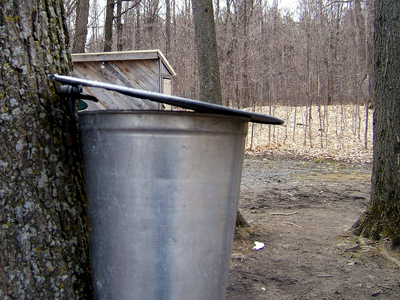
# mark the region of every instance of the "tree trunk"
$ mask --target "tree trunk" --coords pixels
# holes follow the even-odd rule
[[[104,46],[103,51],[106,52],[111,52],[112,48],[113,38],[113,28],[114,10],[115,0],[107,0],[106,9],[106,16],[104,28]]]
[[[398,22],[400,15],[400,2],[389,0],[375,0],[375,77],[376,81],[375,92],[374,137],[374,155],[372,177],[372,191],[369,207],[355,225],[355,232],[371,238],[378,239],[383,236],[391,239],[393,245],[400,245],[400,96],[400,87],[399,83],[400,71],[400,29]]]
[[[79,0],[77,5],[75,25],[75,33],[72,50],[73,53],[84,53],[85,51],[85,46],[87,35],[87,28],[89,9],[89,0]]]
[[[249,44],[248,39],[249,39],[248,35],[249,27],[249,12],[252,8],[248,8],[248,0],[242,1],[241,10],[241,14],[239,23],[242,27],[243,49],[243,57],[241,62],[241,66],[242,74],[241,74],[243,86],[242,87],[242,97],[241,101],[242,103],[242,107],[251,107],[250,91],[249,68]]]
[[[200,84],[200,100],[217,104],[222,104],[222,99],[218,55],[214,17],[212,0],[193,0],[193,14],[195,30],[195,39],[197,48],[198,64]]]
[[[122,34],[123,34],[122,15],[122,0],[117,0],[117,14],[116,18],[117,22],[117,51],[122,51],[123,49]]]
[[[166,0],[165,2],[166,8],[166,57],[168,58],[171,53],[171,46],[172,42],[171,31],[171,2],[170,0]]]
[[[69,46],[69,42],[62,1],[50,0],[32,0],[18,1],[10,0],[0,5],[0,135],[0,299],[90,299],[92,296],[90,284],[90,269],[88,249],[88,235],[82,161],[81,157],[77,125],[67,114],[67,104],[57,96],[57,85],[47,77],[55,73],[70,74],[72,67]]]
[[[197,48],[198,64],[200,84],[200,99],[203,101],[222,105],[222,99],[218,55],[214,17],[212,0],[193,0],[193,12],[195,31],[195,39]],[[249,226],[238,209],[236,225],[239,227],[245,227]]]

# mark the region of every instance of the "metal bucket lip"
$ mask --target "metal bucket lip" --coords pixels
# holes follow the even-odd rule
[[[106,110],[82,111],[77,114],[80,116],[90,115],[113,114],[129,114],[142,115],[140,114],[146,115],[146,114],[150,115],[154,114],[161,115],[185,116],[198,117],[214,118],[225,119],[235,119],[244,121],[249,122],[251,121],[250,117],[245,116],[225,115],[209,113],[205,113],[192,111],[176,111],[154,110],[127,110],[111,109]]]
[[[241,116],[233,116],[185,111],[138,110],[99,110],[93,111],[78,112],[80,116],[79,121],[81,130],[108,130],[127,131],[150,132],[162,131],[165,132],[175,132],[200,133],[198,132],[217,134],[234,134],[247,135],[248,129],[249,118]]]

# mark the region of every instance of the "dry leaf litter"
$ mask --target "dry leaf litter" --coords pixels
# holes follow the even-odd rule
[[[364,106],[356,105],[333,105],[331,106],[270,106],[258,107],[248,110],[253,112],[271,115],[286,121],[284,125],[278,126],[250,123],[246,144],[246,150],[248,154],[263,155],[280,155],[310,159],[331,159],[341,161],[357,163],[372,163],[373,111]]]

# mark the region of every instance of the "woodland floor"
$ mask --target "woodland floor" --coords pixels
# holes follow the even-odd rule
[[[273,155],[265,153],[261,156],[251,155],[245,158],[239,207],[251,227],[237,230],[234,244],[226,300],[272,299],[400,299],[400,265],[399,252],[389,250],[384,241],[379,243],[354,237],[349,229],[366,209],[369,200],[370,188],[371,164],[361,163],[351,163],[309,158],[296,159],[287,155]],[[263,242],[266,247],[257,251],[252,249],[255,241]]]

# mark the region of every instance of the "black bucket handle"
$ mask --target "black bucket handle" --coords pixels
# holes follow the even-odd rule
[[[106,83],[83,79],[77,78],[75,77],[56,74],[50,76],[51,79],[67,85],[79,87],[81,86],[85,86],[104,89],[118,92],[122,94],[138,98],[146,99],[187,109],[193,110],[197,112],[217,114],[244,117],[249,119],[249,121],[257,123],[277,125],[281,125],[285,122],[278,118],[266,115],[249,112],[224,106],[195,100],[153,92]],[[85,98],[89,100],[94,100],[92,99]]]

